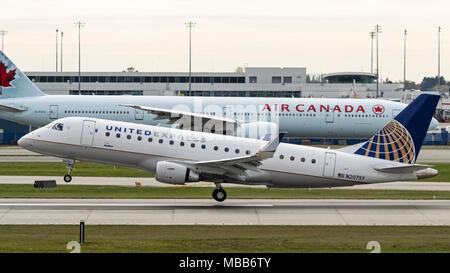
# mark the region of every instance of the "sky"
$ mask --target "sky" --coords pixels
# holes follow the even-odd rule
[[[86,24],[81,30],[81,71],[121,71],[131,66],[143,72],[177,72],[188,71],[189,51],[189,32],[185,25],[189,20],[197,23],[192,30],[192,72],[232,72],[237,67],[307,67],[307,73],[316,74],[338,72],[371,71],[371,40],[369,34],[377,23],[382,28],[379,37],[379,56],[380,78],[403,81],[403,60],[404,30],[407,29],[407,80],[421,82],[424,76],[436,76],[438,64],[438,26],[442,26],[441,39],[441,75],[450,79],[450,0],[308,0],[229,0],[225,1],[207,0],[166,0],[162,1],[140,0],[2,0],[2,15],[0,19],[0,30],[8,30],[5,38],[4,51],[22,71],[56,71],[56,28],[64,32],[63,49],[63,71],[78,71],[78,30],[74,23],[80,21]]]

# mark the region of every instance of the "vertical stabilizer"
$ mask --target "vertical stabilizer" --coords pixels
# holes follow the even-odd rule
[[[359,148],[355,153],[356,154],[404,163],[414,164],[416,160],[437,105],[440,95],[421,94],[381,130]]]
[[[37,96],[41,96],[46,95],[40,91],[38,87],[24,74],[20,71],[10,59],[0,50],[0,99],[9,98],[28,97]]]

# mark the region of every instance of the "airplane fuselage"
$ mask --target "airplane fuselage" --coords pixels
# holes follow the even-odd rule
[[[76,116],[114,120],[149,125],[159,125],[166,126],[162,120],[155,120],[155,115],[123,105],[128,104],[140,105],[168,109],[173,109],[229,118],[245,122],[268,121],[278,123],[280,131],[287,131],[290,137],[314,137],[365,138],[371,136],[387,123],[406,106],[406,104],[384,100],[364,99],[326,99],[304,98],[233,98],[157,96],[91,96],[48,95],[42,96],[2,99],[3,103],[28,109],[22,112],[0,110],[0,118],[6,119],[23,124],[41,127],[59,118]],[[436,127],[435,122],[429,126]]]
[[[243,156],[256,153],[266,142],[261,140],[195,132],[152,126],[99,119],[79,118],[68,118],[57,121],[63,123],[64,129],[60,131],[53,129],[54,122],[27,135],[20,140],[20,145],[27,149],[44,154],[69,159],[137,168],[151,172],[155,172],[159,161],[172,161],[193,162],[224,159]],[[406,164],[352,154],[335,150],[281,143],[272,158],[263,161],[258,171],[248,170],[245,175],[233,178],[228,178],[224,181],[204,180],[214,182],[226,182],[247,184],[264,185],[275,187],[303,188],[351,186],[356,184],[373,183],[415,179],[417,178],[414,172],[396,174],[379,172],[374,168],[382,166],[402,166]]]

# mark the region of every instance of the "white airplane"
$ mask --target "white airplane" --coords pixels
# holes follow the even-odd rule
[[[139,124],[156,125],[169,127],[173,125],[177,128],[192,129],[199,131],[225,133],[230,135],[260,138],[267,133],[275,130],[288,131],[290,137],[314,137],[327,138],[331,136],[342,138],[367,138],[374,134],[406,107],[406,104],[386,100],[368,99],[328,99],[306,98],[259,98],[152,96],[92,96],[46,95],[0,51],[0,118],[28,125],[41,127],[59,118],[77,116],[131,122]],[[439,123],[434,118],[429,129],[435,129]]]
[[[26,149],[43,154],[64,158],[64,162],[69,165],[69,173],[63,178],[67,182],[71,182],[70,172],[76,160],[131,167],[155,173],[158,181],[171,184],[183,184],[202,180],[216,183],[216,188],[213,192],[214,200],[225,201],[227,194],[220,184],[225,182],[253,185],[266,185],[270,187],[300,188],[335,187],[415,179],[435,176],[438,172],[426,165],[415,164],[426,132],[439,99],[437,95],[422,94],[367,142],[336,150],[289,144],[279,143],[284,133],[272,139],[267,136],[262,140],[213,134],[91,118],[75,117],[59,119],[22,137],[18,144]]]

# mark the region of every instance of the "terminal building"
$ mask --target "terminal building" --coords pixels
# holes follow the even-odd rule
[[[281,68],[277,67],[248,67],[242,72],[195,72],[191,74],[191,84],[189,84],[189,74],[185,72],[170,72],[166,73],[158,72],[81,72],[80,95],[154,95],[171,96],[175,95],[192,96],[210,96],[259,97],[317,97],[340,98],[357,96],[361,98],[367,98],[376,97],[376,74],[360,72],[337,73],[318,75],[316,79],[311,80],[304,67]],[[27,72],[26,75],[44,92],[51,95],[61,94],[72,95],[78,95],[78,72]],[[388,98],[401,98],[403,85],[391,83],[379,83],[379,95]]]

